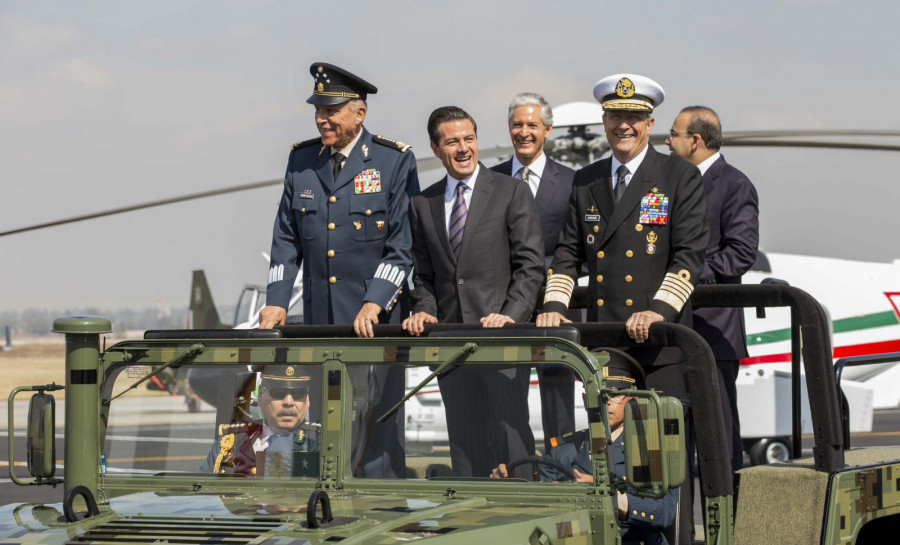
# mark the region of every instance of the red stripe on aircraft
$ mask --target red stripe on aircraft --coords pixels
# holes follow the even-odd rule
[[[836,359],[855,356],[869,355],[900,351],[900,339],[895,340],[885,341],[864,344],[836,347],[833,352],[833,358]],[[791,353],[782,353],[780,354],[771,354],[746,358],[741,360],[741,365],[748,365],[789,362],[791,361]]]

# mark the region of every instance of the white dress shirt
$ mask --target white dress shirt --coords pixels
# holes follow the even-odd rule
[[[447,184],[445,190],[445,224],[449,237],[449,229],[451,216],[457,193],[457,186],[460,180],[457,180],[447,173]],[[464,200],[466,204],[467,210],[471,208],[471,200],[475,184],[480,168],[479,163],[472,175],[461,181],[465,183],[468,188],[464,193]]]
[[[542,175],[547,163],[547,156],[542,152],[538,158],[526,167],[529,169],[529,179],[528,183],[534,197],[536,197]],[[517,179],[522,179],[519,172],[524,165],[520,162],[518,158],[514,155],[512,159],[512,176]]]

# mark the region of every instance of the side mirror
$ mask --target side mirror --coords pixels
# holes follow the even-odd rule
[[[41,392],[33,395],[30,400],[28,416],[26,452],[28,469],[31,476],[35,477],[39,480],[52,478],[55,473],[55,400],[52,394]]]
[[[630,400],[625,408],[624,427],[624,444],[627,484],[640,495],[661,497],[667,490],[681,485],[685,481],[686,463],[686,452],[684,432],[684,419],[682,403],[675,397],[659,397],[653,392],[640,392],[638,398]]]

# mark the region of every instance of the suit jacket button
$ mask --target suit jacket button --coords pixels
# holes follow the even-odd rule
[[[631,258],[633,255],[633,251],[631,250],[627,250],[625,253],[626,257],[627,257]]]
[[[633,305],[633,303],[632,299],[626,299],[625,301],[625,305],[629,307]]]
[[[330,230],[334,230],[336,226],[335,225],[334,223],[329,223],[327,227],[329,231]]]
[[[329,197],[329,203],[333,204],[336,203],[337,199],[336,196],[333,195]]]
[[[597,283],[602,283],[603,281],[603,275],[597,275],[596,278]]]
[[[633,279],[631,275],[626,275],[625,278],[625,282],[629,283],[632,282]]]
[[[368,209],[365,211],[365,215],[367,216],[371,216],[372,212],[370,209]]]
[[[458,285],[463,285],[464,283],[464,279],[460,278],[459,280],[458,278]]]
[[[597,305],[598,307],[602,307],[604,304],[604,300],[602,299],[598,299],[597,301]]]
[[[596,253],[598,259],[602,259],[606,256],[605,255],[604,251],[601,250]]]
[[[335,276],[331,276],[329,279],[329,283],[331,284],[335,284],[337,283],[337,279]]]
[[[327,254],[329,258],[330,257],[334,257],[335,255],[335,254],[334,250],[328,250]]]

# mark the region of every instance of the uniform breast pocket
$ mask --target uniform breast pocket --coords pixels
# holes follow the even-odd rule
[[[352,195],[350,205],[350,218],[353,231],[352,238],[356,241],[371,241],[386,238],[388,231],[388,220],[386,212],[387,206],[384,198],[380,192],[374,194]]]
[[[300,230],[300,237],[304,240],[311,240],[315,238],[319,229],[317,224],[319,220],[317,209],[317,201],[314,199],[308,199],[296,198],[293,207],[292,207],[296,223]]]

